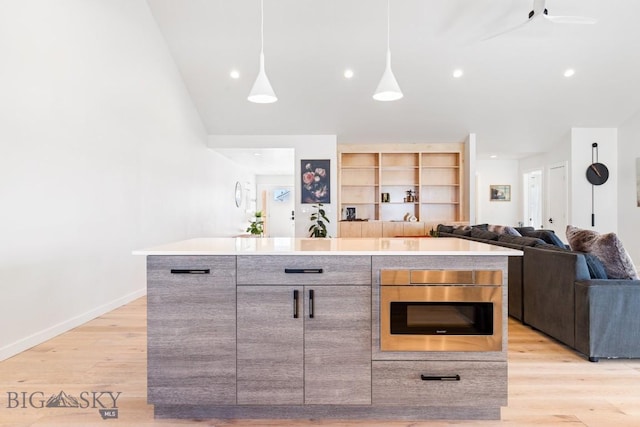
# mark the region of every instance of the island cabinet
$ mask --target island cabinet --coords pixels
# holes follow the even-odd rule
[[[508,257],[522,255],[521,251],[459,239],[429,238],[377,239],[243,239],[211,238],[182,241],[137,252],[147,256],[148,308],[148,400],[157,418],[214,419],[351,419],[366,420],[499,419],[501,407],[507,405],[507,317]]]
[[[236,403],[236,261],[235,256],[148,256],[147,261],[148,301],[147,315],[148,331],[148,402],[157,405],[203,405]]]
[[[282,405],[325,404],[358,405],[371,403],[371,271],[370,256],[296,256],[238,256],[237,315],[237,387],[238,405]]]

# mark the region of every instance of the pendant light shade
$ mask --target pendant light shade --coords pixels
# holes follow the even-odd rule
[[[277,101],[277,97],[274,92],[272,87],[266,75],[264,68],[264,55],[261,51],[260,56],[260,66],[259,73],[248,97],[248,101],[256,103],[272,103]]]
[[[390,39],[390,26],[389,22],[390,10],[390,5],[389,0],[387,2],[387,43],[386,66],[382,77],[373,96],[374,99],[380,101],[392,101],[400,99],[404,96],[403,95],[391,69]]]
[[[256,103],[272,103],[277,101],[277,97],[266,75],[264,65],[264,55],[263,51],[264,41],[264,19],[263,0],[261,0],[261,39],[260,64],[259,73],[248,97],[248,101]]]
[[[386,66],[382,77],[373,96],[374,99],[380,101],[392,101],[400,99],[404,96],[403,95],[391,69],[390,62],[390,52],[388,49],[387,52]]]

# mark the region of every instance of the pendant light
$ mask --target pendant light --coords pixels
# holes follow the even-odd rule
[[[390,11],[389,0],[387,0],[387,42],[386,65],[385,70],[381,79],[373,96],[374,99],[380,101],[392,101],[400,99],[404,96],[403,95],[391,69],[391,57],[389,43],[389,26],[390,28],[389,19]]]
[[[261,40],[260,63],[259,73],[248,97],[248,101],[256,103],[272,103],[277,101],[277,98],[266,75],[264,67],[264,55],[263,51],[264,41],[264,21],[263,0],[261,0]]]

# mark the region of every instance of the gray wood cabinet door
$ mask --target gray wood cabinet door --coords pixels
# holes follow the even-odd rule
[[[303,332],[304,322],[302,304],[303,286],[258,286],[237,286],[237,396],[238,404],[300,405],[304,403],[303,348]],[[293,291],[297,291],[298,303],[296,308]]]
[[[236,404],[236,350],[235,341],[236,327],[235,256],[148,256],[147,263],[148,295],[147,319],[148,325],[148,403],[163,405]]]
[[[305,404],[371,404],[371,286],[306,286],[305,291],[305,351]],[[310,303],[310,291],[313,291],[313,304]]]

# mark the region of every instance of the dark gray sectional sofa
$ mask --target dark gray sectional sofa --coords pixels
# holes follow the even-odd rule
[[[550,244],[548,235],[540,233],[547,241],[534,237],[503,235],[496,236],[484,233],[481,225],[475,232],[471,231],[452,230],[446,226],[438,226],[438,235],[442,237],[453,237],[473,240],[522,250],[525,256],[509,258],[508,296],[509,315],[550,336],[585,355],[593,362],[601,358],[640,358],[640,280],[608,279],[599,279],[602,266],[588,254],[572,251],[556,240],[556,244]]]

